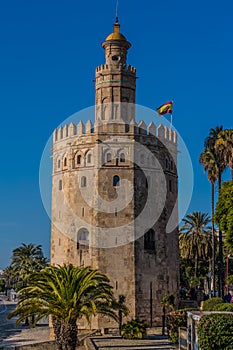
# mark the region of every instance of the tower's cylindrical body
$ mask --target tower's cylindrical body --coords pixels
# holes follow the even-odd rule
[[[161,125],[157,129],[152,122],[147,128],[143,121],[135,123],[135,112],[136,70],[126,62],[127,54],[130,44],[119,31],[119,24],[115,23],[113,32],[102,45],[105,51],[106,63],[96,68],[96,100],[94,125],[88,120],[85,129],[81,120],[78,125],[71,124],[54,131],[53,154],[52,216],[51,253],[51,264],[71,263],[75,265],[90,265],[99,269],[109,277],[116,297],[121,294],[125,295],[126,303],[130,310],[129,318],[137,318],[143,320],[150,326],[156,326],[161,320],[161,298],[165,293],[174,292],[178,297],[179,279],[178,240],[177,223],[177,141],[175,132]],[[91,324],[93,328],[116,327],[116,323],[106,318],[96,317]],[[81,321],[79,327],[86,327],[85,321]]]

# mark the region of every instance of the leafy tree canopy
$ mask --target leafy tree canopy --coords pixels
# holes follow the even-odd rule
[[[216,206],[216,208],[215,219],[219,226],[220,230],[225,232],[226,238],[226,243],[228,247],[231,252],[233,251],[233,181],[227,181],[222,184],[222,187],[220,191],[218,200]]]

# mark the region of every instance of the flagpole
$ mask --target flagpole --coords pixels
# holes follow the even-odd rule
[[[171,112],[170,125],[170,129],[172,129],[173,119],[173,114],[172,116],[173,108],[174,100],[172,100],[172,107]]]

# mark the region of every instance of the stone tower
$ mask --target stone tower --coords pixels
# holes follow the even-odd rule
[[[178,297],[179,281],[178,238],[177,225],[177,147],[176,132],[161,125],[156,127],[152,121],[147,128],[145,121],[135,122],[136,69],[127,64],[127,52],[131,45],[120,32],[120,26],[117,19],[113,31],[102,44],[105,54],[105,64],[97,67],[95,82],[96,90],[95,119],[94,126],[89,119],[85,127],[83,123],[65,125],[54,131],[53,145],[52,221],[51,244],[51,264],[70,263],[81,266],[91,265],[107,275],[110,279],[116,297],[121,294],[126,295],[126,303],[130,310],[129,319],[136,318],[144,321],[150,326],[154,326],[161,322],[161,299],[165,293],[174,292]],[[116,327],[114,321],[101,317],[94,317],[91,328],[107,328]],[[81,321],[79,327],[86,328],[85,322]]]

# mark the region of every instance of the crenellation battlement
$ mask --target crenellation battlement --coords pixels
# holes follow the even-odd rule
[[[96,71],[97,72],[104,70],[108,70],[109,68],[108,64],[103,64],[99,66],[97,66]]]
[[[53,142],[55,143],[68,138],[75,136],[79,137],[83,135],[87,135],[93,133],[98,132],[99,130],[100,123],[92,124],[91,120],[88,120],[85,125],[81,120],[76,126],[73,122],[68,125],[61,126],[53,132]],[[134,124],[134,132],[135,134],[148,136],[152,135],[158,138],[163,142],[170,142],[176,145],[177,143],[177,132],[161,124],[157,128],[153,121],[147,126],[143,120],[138,121],[140,122]]]
[[[136,72],[136,68],[130,65],[128,65],[128,71],[129,71],[135,74]]]
[[[109,70],[109,65],[107,64],[103,64],[101,65],[96,67],[96,73],[101,72],[99,71]],[[132,73],[135,74],[136,72],[136,68],[130,65],[129,66],[128,64],[127,71]]]

